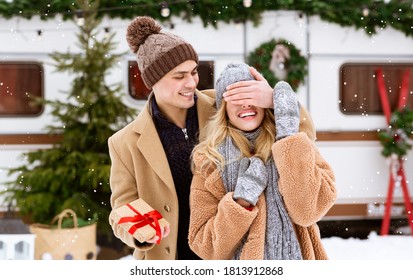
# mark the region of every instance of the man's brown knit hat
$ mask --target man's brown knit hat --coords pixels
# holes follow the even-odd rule
[[[128,27],[126,36],[127,42],[132,52],[136,54],[139,69],[142,74],[142,78],[145,84],[149,89],[167,73],[180,64],[188,60],[192,60],[198,63],[198,56],[192,46],[180,37],[166,32],[161,31],[161,27],[157,24],[153,18],[145,16],[134,18]]]

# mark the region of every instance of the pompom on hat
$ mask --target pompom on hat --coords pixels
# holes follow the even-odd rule
[[[218,108],[221,106],[223,94],[226,90],[227,86],[236,82],[242,81],[255,80],[251,73],[250,74],[249,65],[242,63],[229,63],[220,75],[217,80],[215,90],[216,88],[216,107]]]
[[[167,73],[180,64],[188,60],[192,60],[198,63],[198,56],[193,47],[180,37],[170,33],[163,32],[160,27],[152,17],[142,16],[134,19],[129,25],[127,29],[126,38],[128,44],[132,52],[136,54],[137,63],[142,76],[143,81],[147,88],[151,89],[153,85],[157,82]]]

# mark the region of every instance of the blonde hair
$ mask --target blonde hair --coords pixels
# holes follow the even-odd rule
[[[211,168],[215,167],[221,171],[226,163],[227,163],[222,155],[218,151],[219,145],[224,141],[226,137],[231,137],[235,145],[240,151],[242,156],[247,157],[251,156],[249,140],[244,136],[243,131],[236,128],[230,124],[228,118],[226,110],[226,103],[224,99],[220,107],[207,124],[205,128],[205,132],[206,138],[193,148],[192,157],[193,158],[195,154],[201,154],[205,156],[205,159],[200,167],[200,171],[205,174]],[[254,154],[265,162],[272,156],[271,147],[275,140],[275,121],[273,111],[270,109],[264,109],[264,117],[261,125],[261,131],[255,143],[255,149]],[[195,171],[195,169],[192,160],[192,170]]]

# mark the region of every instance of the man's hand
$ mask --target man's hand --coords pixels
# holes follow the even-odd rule
[[[170,231],[170,227],[171,226],[167,225],[163,228],[161,235],[161,239],[163,239],[167,237],[169,235]],[[159,239],[159,237],[155,235],[152,239],[145,241],[148,243],[157,243]]]
[[[225,101],[230,102],[235,105],[250,105],[262,108],[273,108],[273,89],[268,83],[266,79],[254,68],[250,66],[250,72],[256,80],[244,81],[237,82],[228,86],[226,91],[223,95]]]

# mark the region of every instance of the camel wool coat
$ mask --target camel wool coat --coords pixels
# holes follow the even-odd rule
[[[115,236],[134,249],[133,255],[135,259],[162,260],[176,260],[178,228],[178,200],[172,175],[169,166],[168,161],[149,110],[149,101],[144,108],[133,122],[123,128],[108,139],[109,150],[112,163],[110,174],[111,198],[112,211],[136,199],[141,198],[162,215],[170,224],[171,232],[159,245],[149,244],[145,246],[136,246],[133,236],[123,229],[109,216],[109,222],[112,227]],[[203,93],[196,91],[198,120],[200,129],[200,137],[203,137],[201,129],[206,123],[215,110],[215,100],[208,95],[212,94],[207,91]]]
[[[191,188],[190,204],[191,210],[189,234],[189,243],[192,250],[202,258],[212,260],[231,259],[244,236],[246,235],[246,239],[240,258],[246,260],[263,259],[266,224],[266,204],[264,194],[260,196],[257,205],[250,211],[241,206],[234,201],[232,192],[226,193],[220,172],[216,169],[209,170],[207,175],[198,173],[196,168]],[[319,230],[316,222],[320,220],[332,206],[336,198],[335,177],[330,165],[321,156],[313,141],[303,131],[298,134],[284,138],[274,143],[272,147],[273,157],[279,173],[278,187],[285,203],[286,209],[292,221],[300,246],[303,258],[307,260],[324,260],[328,258],[321,242]],[[204,155],[196,154],[194,158],[194,164],[199,167],[205,159]]]

